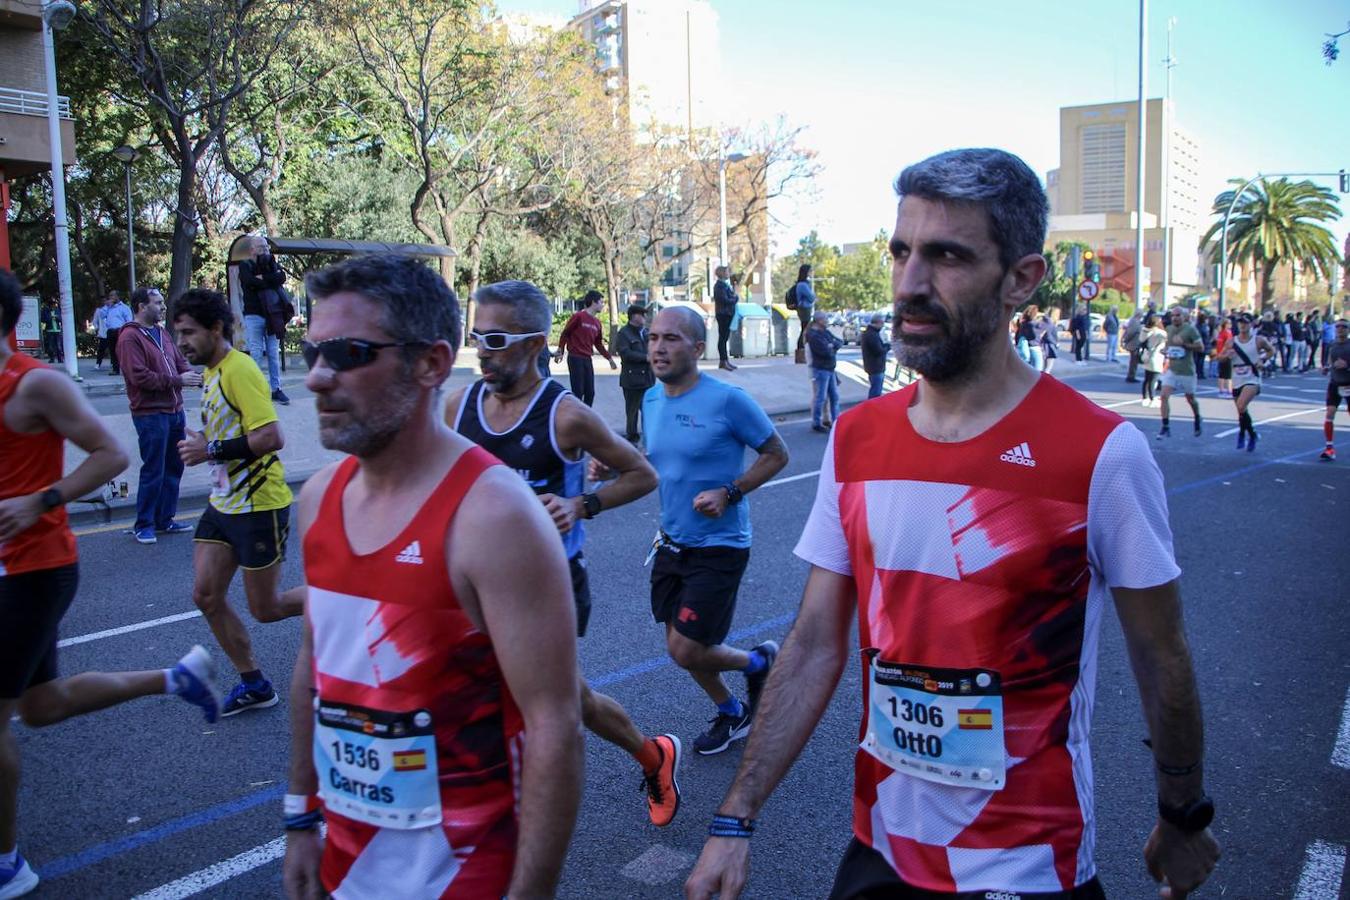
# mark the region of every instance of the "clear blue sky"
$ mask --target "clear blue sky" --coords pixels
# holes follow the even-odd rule
[[[1138,4],[1127,0],[1088,0],[1072,5],[1043,0],[972,0],[943,4],[891,0],[712,0],[720,20],[725,120],[746,124],[782,115],[807,127],[805,142],[818,151],[824,170],[808,199],[772,210],[785,224],[775,232],[776,252],[788,252],[811,227],[834,243],[864,239],[894,223],[893,177],[905,164],[954,146],[998,146],[1019,154],[1041,175],[1058,165],[1058,109],[1062,106],[1128,100],[1137,96]],[[1350,37],[1342,38],[1343,58],[1328,68],[1319,53],[1324,33],[1348,28],[1350,2],[1326,0],[1217,4],[1210,0],[1152,0],[1149,10],[1149,96],[1163,95],[1167,20],[1175,16],[1173,86],[1177,123],[1200,143],[1203,187],[1209,197],[1225,189],[1225,178],[1270,172],[1350,170],[1350,131],[1345,118],[1350,89]],[[577,13],[577,0],[497,0],[500,10],[567,17]],[[1350,220],[1334,224],[1338,245],[1345,239]]]

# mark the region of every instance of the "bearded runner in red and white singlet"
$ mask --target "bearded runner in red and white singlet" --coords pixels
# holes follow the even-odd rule
[[[740,771],[722,804],[686,890],[689,897],[735,899],[745,881],[754,817],[814,728],[850,656],[849,630],[856,609],[864,688],[854,784],[854,836],[837,870],[831,898],[1097,900],[1104,896],[1093,861],[1093,812],[1089,734],[1099,626],[1108,599],[1114,599],[1140,687],[1157,766],[1159,820],[1144,849],[1150,873],[1166,884],[1161,896],[1177,900],[1205,880],[1219,856],[1208,827],[1215,809],[1202,790],[1203,729],[1193,670],[1183,630],[1162,478],[1137,428],[1020,361],[1006,333],[1013,311],[1028,301],[1045,274],[1046,197],[1034,172],[1015,156],[992,148],[944,152],[904,170],[895,184],[900,200],[891,246],[897,358],[924,376],[917,384],[844,413],[824,454],[815,504],[795,552],[812,565],[799,613],[770,678]]]
[[[298,514],[307,576],[306,629],[291,689],[293,752],[286,807],[287,849],[284,877],[288,896],[463,898],[552,895],[574,824],[582,774],[574,615],[567,563],[547,513],[520,477],[439,421],[437,392],[450,373],[458,340],[458,303],[443,281],[418,261],[394,255],[371,255],[308,276],[308,292],[317,302],[305,348],[323,445],[352,455],[313,477],[301,493]],[[329,825],[322,849],[316,827],[321,810]]]

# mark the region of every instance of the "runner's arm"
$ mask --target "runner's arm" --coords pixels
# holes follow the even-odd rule
[[[312,752],[314,721],[313,698],[314,692],[312,654],[313,643],[308,608],[306,604],[302,625],[302,641],[293,672],[289,695],[289,709],[292,741],[288,793],[310,795],[317,793],[318,782]],[[296,502],[296,532],[303,552],[305,537],[316,515],[323,496],[336,470],[336,464],[330,464],[307,481],[301,489]],[[307,591],[307,584],[286,591],[287,599],[296,598],[303,600]]]
[[[797,618],[769,676],[743,758],[733,783],[716,812],[737,818],[754,818],[800,753],[817,724],[835,690],[848,657],[848,639],[856,603],[856,590],[852,577],[812,565]],[[726,900],[738,898],[749,872],[749,839],[709,837],[685,885],[686,897],[703,900],[717,894]]]
[[[583,773],[575,634],[576,626],[569,571],[554,526],[522,478],[504,467],[493,467],[472,487],[450,532],[452,583],[466,610],[489,635],[503,676],[524,720],[525,734],[519,805],[519,829],[509,897],[552,897],[575,825]],[[511,535],[510,559],[503,557],[501,535]]]
[[[654,490],[658,483],[657,473],[648,461],[634,446],[611,430],[596,412],[572,397],[566,397],[559,408],[557,419],[557,433],[561,449],[566,453],[576,450],[589,454],[613,480],[609,480],[595,491],[601,502],[601,509],[606,510],[634,501]],[[579,496],[565,500],[574,508],[573,522],[584,515],[583,499]]]
[[[1178,582],[1174,579],[1162,585],[1142,589],[1112,588],[1151,738],[1159,800],[1169,806],[1184,807],[1203,796],[1203,720],[1190,652],[1184,633]],[[1145,846],[1145,857],[1150,873],[1181,897],[1205,881],[1219,858],[1219,846],[1208,829],[1189,834],[1159,819]],[[1169,775],[1162,767],[1188,771]]]
[[[769,438],[756,448],[757,456],[748,469],[733,481],[743,493],[748,494],[762,486],[782,470],[789,461],[789,452],[784,441],[775,429]]]

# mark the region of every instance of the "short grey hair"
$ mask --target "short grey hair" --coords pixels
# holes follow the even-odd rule
[[[541,332],[549,334],[552,324],[552,307],[543,291],[531,282],[520,280],[507,280],[481,286],[474,292],[474,299],[481,305],[495,305],[509,307],[514,325],[523,333]]]
[[[894,188],[901,201],[909,195],[932,201],[953,201],[978,205],[988,212],[992,238],[999,248],[1000,261],[1005,271],[1025,255],[1043,253],[1048,222],[1048,201],[1037,175],[1019,157],[1002,150],[990,148],[966,148],[941,153],[905,168],[895,181]]]
[[[456,294],[440,275],[412,256],[394,253],[377,253],[351,258],[328,268],[306,274],[304,281],[309,296],[317,303],[335,294],[347,292],[358,294],[383,308],[379,326],[396,341],[430,343],[445,340],[455,348],[459,348],[461,333],[459,303]],[[410,363],[418,354],[417,347],[403,347],[403,358]]]

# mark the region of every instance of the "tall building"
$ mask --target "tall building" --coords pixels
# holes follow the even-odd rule
[[[1093,248],[1103,262],[1103,284],[1133,295],[1135,280],[1138,120],[1138,101],[1060,108],[1060,167],[1047,174],[1047,189],[1051,202],[1049,245],[1072,240],[1083,241]],[[1200,236],[1206,228],[1206,203],[1200,192],[1200,156],[1198,142],[1177,126],[1165,100],[1147,100],[1146,113],[1143,220],[1145,228],[1145,264],[1150,279],[1146,293],[1162,305],[1196,289],[1201,279]],[[1171,242],[1171,272],[1164,273],[1164,238]]]
[[[50,146],[47,115],[48,109],[42,33],[41,4],[30,0],[0,0],[0,267],[10,268],[10,257],[7,224],[9,204],[8,179],[45,171],[50,168]],[[66,166],[75,162],[74,126],[69,113],[69,97],[58,97],[63,157]]]
[[[720,63],[718,17],[708,0],[580,0],[580,12],[568,24],[595,47],[597,66],[604,76],[607,90],[625,97],[628,119],[640,132],[653,124],[659,128],[692,131],[717,127],[713,97],[720,82]]]

